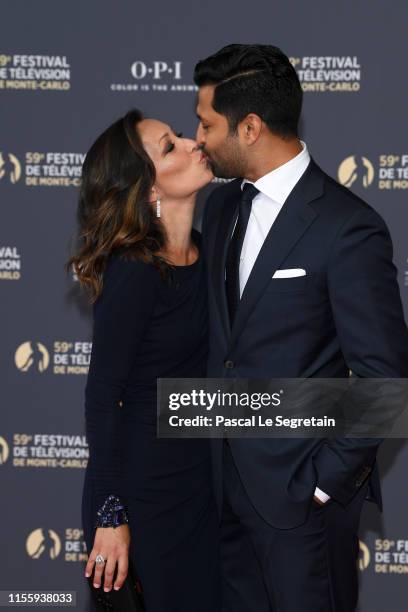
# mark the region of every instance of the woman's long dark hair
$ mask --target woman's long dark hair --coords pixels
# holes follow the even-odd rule
[[[103,274],[108,257],[115,252],[126,258],[138,258],[147,263],[153,263],[165,277],[169,264],[157,253],[164,247],[166,239],[163,225],[156,216],[149,200],[150,192],[156,177],[154,164],[144,149],[136,125],[144,118],[140,110],[132,109],[122,118],[116,121],[99,136],[87,153],[82,170],[82,178],[78,203],[79,245],[76,253],[71,256],[64,266],[68,274],[72,266],[81,284],[90,292],[91,303],[95,302],[102,290]]]

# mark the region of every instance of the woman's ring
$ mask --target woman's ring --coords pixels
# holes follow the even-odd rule
[[[106,560],[104,558],[101,554],[98,554],[95,559],[95,562],[98,564],[104,564]]]

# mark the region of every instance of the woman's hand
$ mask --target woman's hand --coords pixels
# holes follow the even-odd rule
[[[128,555],[130,540],[130,530],[128,524],[124,524],[115,528],[111,527],[101,527],[96,529],[93,548],[90,554],[85,570],[85,576],[89,577],[92,573],[95,564],[95,571],[93,581],[93,586],[98,588],[101,584],[102,573],[104,573],[104,591],[110,591],[112,587],[112,580],[116,565],[118,563],[118,571],[113,588],[117,590],[121,588],[128,572]],[[94,562],[98,554],[102,555],[106,561],[104,564]]]

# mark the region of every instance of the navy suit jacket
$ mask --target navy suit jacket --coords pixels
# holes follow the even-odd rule
[[[207,377],[278,378],[347,377],[350,369],[358,377],[392,377],[403,378],[408,376],[408,333],[404,318],[389,232],[384,220],[372,207],[324,173],[312,159],[280,211],[267,236],[244,289],[232,329],[229,323],[224,276],[227,247],[238,209],[241,179],[232,181],[211,192],[205,207],[202,226],[203,244],[208,276],[210,321],[210,345]],[[382,509],[381,491],[376,458],[377,449],[383,438],[350,438],[266,439],[230,438],[231,450],[245,488],[255,508],[271,524],[280,528],[290,528],[305,522],[316,485],[346,507],[362,484],[369,480],[368,496]],[[214,484],[219,512],[222,507],[222,440],[212,440]],[[271,278],[278,268],[304,268],[307,276],[287,278]]]

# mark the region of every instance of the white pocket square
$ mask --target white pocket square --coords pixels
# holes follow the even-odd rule
[[[272,277],[273,278],[286,278],[304,276],[306,275],[306,271],[303,269],[299,268],[295,268],[293,269],[282,269],[276,270]]]

